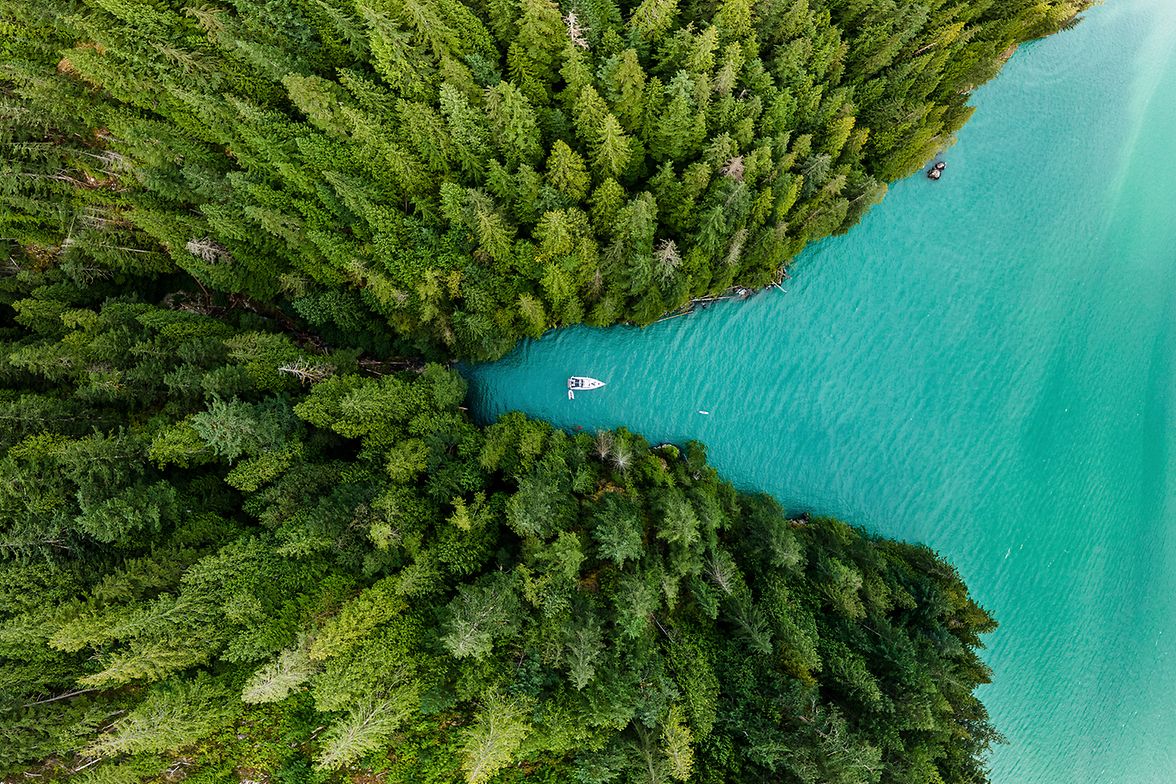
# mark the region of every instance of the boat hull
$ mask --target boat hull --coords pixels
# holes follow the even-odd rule
[[[605,382],[589,377],[571,376],[567,382],[569,399],[574,399],[576,391],[594,390],[605,386]]]

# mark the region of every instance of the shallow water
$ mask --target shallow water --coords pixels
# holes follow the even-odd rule
[[[1008,742],[991,757],[996,784],[1168,784],[1176,780],[1176,441],[1170,420],[1176,397],[1176,7],[1172,0],[1110,0],[1075,30],[1020,49],[1000,77],[975,95],[976,114],[947,155],[948,170],[939,184],[918,176],[898,184],[861,225],[804,253],[783,292],[774,290],[645,329],[567,330],[525,345],[505,360],[470,371],[477,410],[488,419],[515,408],[573,429],[624,425],[654,441],[702,439],[720,472],[743,488],[770,491],[790,509],[834,514],[888,535],[926,542],[955,562],[975,594],[1003,624],[988,640],[995,682],[981,693]],[[567,401],[563,381],[572,373],[601,377],[610,385]]]

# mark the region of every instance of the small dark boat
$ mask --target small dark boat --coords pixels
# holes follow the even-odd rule
[[[946,168],[946,163],[942,161],[935,163],[934,169],[941,171]]]
[[[929,179],[934,180],[939,180],[942,175],[942,170],[932,168],[927,175]]]

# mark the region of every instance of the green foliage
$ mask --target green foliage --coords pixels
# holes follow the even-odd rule
[[[315,673],[316,669],[303,643],[293,648],[281,652],[276,659],[253,674],[247,682],[242,693],[242,700],[247,703],[271,703],[283,701],[298,687],[304,683]]]
[[[180,760],[195,781],[218,780],[244,767],[277,780],[334,781],[353,769],[378,770],[392,781],[512,781],[529,771],[552,780],[762,780],[788,775],[803,781],[982,781],[984,751],[995,736],[971,690],[989,674],[975,652],[992,623],[947,565],[922,548],[878,540],[831,520],[790,520],[768,499],[741,495],[715,477],[699,445],[653,448],[627,431],[572,436],[516,414],[478,428],[463,413],[465,382],[438,365],[400,373],[360,374],[353,355],[301,349],[250,314],[215,318],[122,298],[87,307],[84,289],[44,286],[17,302],[26,319],[4,333],[1,402],[12,404],[31,394],[56,404],[8,408],[20,428],[2,446],[0,496],[0,725],[10,739],[0,758],[6,772],[53,759],[98,781],[148,778]],[[308,383],[282,371],[295,358],[323,369]],[[119,379],[95,388],[96,373]]]
[[[117,719],[109,729],[99,736],[85,749],[85,753],[99,757],[110,757],[147,752],[175,751],[205,737],[231,721],[237,711],[227,691],[207,678],[199,677],[192,681],[176,681],[163,684],[150,690],[138,704],[124,716]]]
[[[368,701],[356,705],[345,718],[335,723],[324,737],[322,748],[316,759],[316,764],[323,769],[338,769],[370,753],[385,748],[394,731],[414,712],[416,692],[411,690],[397,694],[395,698]]]
[[[297,0],[277,10],[257,1],[185,8],[170,4],[13,0],[0,13],[0,134],[6,149],[0,195],[0,232],[16,271],[31,272],[53,262],[81,284],[125,274],[160,276],[182,268],[209,290],[284,304],[330,339],[477,358],[499,356],[519,338],[563,323],[649,322],[703,294],[769,283],[806,243],[845,229],[884,194],[885,183],[909,173],[946,145],[967,118],[966,95],[995,72],[1013,45],[1067,26],[1089,0],[940,0],[912,4],[881,0],[736,0],[714,3],[429,0],[383,3]]]
[[[508,765],[531,729],[526,720],[526,712],[523,706],[491,693],[476,713],[472,726],[467,730],[464,744],[462,766],[467,784],[482,784]]]

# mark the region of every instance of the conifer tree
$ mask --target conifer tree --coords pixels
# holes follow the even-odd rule
[[[223,296],[246,296],[308,313],[343,301],[374,338],[478,359],[501,354],[517,337],[537,331],[534,313],[519,318],[518,302],[545,301],[551,323],[650,321],[702,294],[769,283],[807,242],[849,228],[883,193],[882,183],[908,174],[946,145],[967,117],[966,94],[995,72],[1011,45],[1069,24],[1086,0],[1005,3],[994,9],[969,0],[942,12],[878,0],[696,4],[649,0],[638,4],[406,0],[384,3],[299,3],[279,13],[253,2],[180,11],[141,4],[30,6],[22,0],[5,13],[2,138],[6,146],[2,233],[21,269],[51,261],[81,281],[125,273],[161,275],[180,268]],[[653,240],[686,263],[657,262],[664,285],[653,285],[648,259],[619,265],[610,256],[617,210],[650,191],[658,198]],[[538,242],[542,215],[556,209],[579,209],[594,216],[590,233],[577,241],[576,264],[552,265]],[[448,187],[491,195],[496,204],[453,218]],[[423,293],[438,268],[462,275],[455,291],[442,299]],[[730,179],[742,183],[737,214],[729,215]]]

